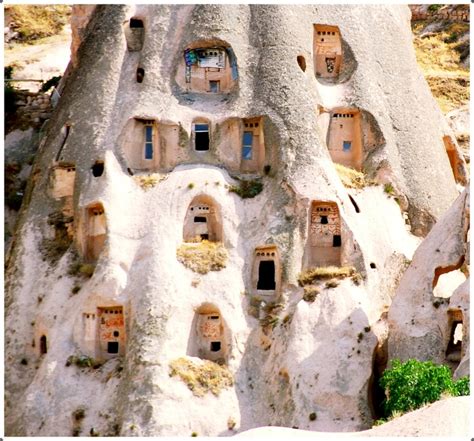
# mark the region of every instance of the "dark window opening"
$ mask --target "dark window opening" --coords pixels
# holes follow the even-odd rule
[[[449,361],[454,361],[459,362],[461,359],[462,339],[463,325],[462,321],[458,320],[452,321],[450,336],[448,346],[446,350],[446,356]]]
[[[130,28],[144,28],[143,21],[139,19],[131,18],[130,21]]]
[[[217,93],[220,91],[220,81],[209,81],[210,92]]]
[[[335,68],[336,59],[334,58],[327,58],[325,59],[327,71],[329,73],[333,73]],[[324,39],[321,40],[324,41]]]
[[[142,83],[144,78],[145,72],[143,68],[137,68],[136,76],[136,80],[138,83]]]
[[[342,242],[341,241],[341,236],[339,235],[334,235],[333,238],[333,247],[341,247]]]
[[[130,169],[132,168],[127,168],[127,171],[130,176],[133,176],[134,174],[132,170]]]
[[[370,264],[370,268],[375,269],[376,268],[376,264],[372,262]]]
[[[194,218],[194,222],[197,223],[206,223],[207,221],[206,217],[196,216]]]
[[[42,355],[47,353],[47,337],[43,335],[40,339],[40,354]]]
[[[353,205],[355,209],[356,213],[360,213],[360,210],[357,203],[355,201],[351,195],[348,195],[350,200]]]
[[[305,72],[306,70],[306,62],[304,56],[300,56],[302,55],[298,56],[297,57],[297,62],[302,71]]]
[[[114,337],[119,337],[119,331],[114,331],[113,334]]]
[[[202,234],[200,235],[201,239],[202,240],[209,240],[209,234]]]
[[[350,151],[352,146],[352,142],[350,141],[343,141],[343,150],[346,151]]]
[[[102,162],[96,162],[91,168],[93,176],[96,177],[101,177],[104,171],[104,163]]]
[[[221,350],[221,342],[211,342],[210,348],[211,352],[217,352]]]
[[[209,128],[208,124],[196,124],[195,127],[195,150],[198,151],[208,151],[209,149]]]
[[[321,216],[321,224],[328,224],[328,216]]]
[[[107,352],[110,354],[117,354],[119,351],[119,343],[117,342],[108,342],[107,345]]]
[[[209,319],[214,320],[218,320],[219,318],[219,316],[214,315],[209,317],[211,318]]]
[[[276,286],[275,277],[275,262],[272,260],[268,261],[261,261],[259,265],[259,272],[257,285],[257,289],[262,290],[275,290]]]

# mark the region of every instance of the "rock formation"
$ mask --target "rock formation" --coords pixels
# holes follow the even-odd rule
[[[41,140],[6,272],[6,430],[8,435],[226,435],[268,424],[322,431],[350,431],[368,429],[377,413],[376,378],[386,360],[387,312],[401,276],[420,241],[456,198],[458,192],[442,138],[453,135],[418,69],[411,43],[410,14],[407,6],[146,5],[140,6],[99,5],[94,9],[60,100]],[[333,160],[363,171],[375,184],[357,189],[344,187]],[[213,374],[205,381],[196,379],[203,371]]]
[[[417,250],[410,265],[403,276],[389,311],[388,318],[390,328],[388,343],[389,358],[430,360],[449,365],[453,368],[455,377],[469,375],[469,228],[470,222],[469,191],[464,191],[453,205],[431,231]]]

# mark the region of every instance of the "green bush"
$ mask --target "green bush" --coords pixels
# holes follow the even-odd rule
[[[429,4],[428,11],[433,13],[438,11],[443,5],[441,4],[431,4],[430,6]]]
[[[406,412],[417,409],[425,404],[439,400],[442,394],[449,394],[454,396],[465,395],[469,393],[469,380],[467,376],[453,383],[450,370],[447,366],[441,365],[436,365],[430,361],[423,362],[411,359],[403,363],[399,360],[393,360],[391,369],[387,369],[382,376],[380,380],[380,385],[385,391],[386,398],[384,402],[385,417],[389,417],[396,412]]]
[[[463,377],[454,383],[455,395],[458,396],[466,396],[470,395],[470,379],[468,376],[464,377]]]

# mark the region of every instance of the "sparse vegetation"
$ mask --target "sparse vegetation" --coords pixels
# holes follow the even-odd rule
[[[351,279],[355,285],[359,286],[363,279],[361,274],[356,272],[352,275]]]
[[[404,413],[418,408],[426,404],[439,400],[443,393],[452,396],[469,395],[469,377],[464,377],[457,381],[453,381],[451,377],[451,371],[447,366],[441,365],[437,365],[430,361],[423,362],[413,359],[411,359],[403,363],[399,360],[394,359],[392,363],[392,367],[384,372],[380,380],[380,385],[384,388],[386,397],[384,404],[385,417],[392,417],[396,411]]]
[[[233,376],[225,366],[221,366],[211,361],[206,360],[201,364],[197,364],[185,358],[180,358],[173,361],[169,364],[171,377],[178,375],[195,396],[201,397],[210,392],[217,396],[219,395],[222,389],[233,386],[234,382]]]
[[[309,420],[311,421],[315,421],[317,417],[317,416],[315,412],[313,412],[309,414]]]
[[[342,183],[346,188],[361,189],[368,186],[376,185],[376,182],[367,178],[365,174],[354,169],[336,163],[335,165],[336,171],[341,179]]]
[[[235,428],[236,424],[236,422],[234,418],[233,417],[229,417],[227,423],[228,428],[229,430],[233,430]]]
[[[325,283],[325,287],[328,288],[334,288],[338,286],[339,285],[339,281],[336,279],[331,279]]]
[[[177,259],[185,266],[195,272],[202,274],[206,274],[210,271],[218,271],[226,267],[228,254],[224,246],[221,242],[211,242],[203,239],[201,242],[195,243],[186,243],[181,245],[177,250]]]
[[[81,287],[80,285],[74,285],[72,289],[71,290],[71,294],[76,294],[80,291]]]
[[[98,361],[91,357],[84,355],[73,355],[69,356],[65,364],[66,368],[72,365],[75,365],[81,368],[90,368],[97,369],[102,366],[103,363]]]
[[[314,281],[328,279],[341,279],[353,276],[356,272],[355,268],[351,266],[339,267],[331,266],[326,267],[318,267],[307,270],[299,274],[298,278],[298,282],[300,286],[311,285]]]
[[[161,179],[159,175],[155,174],[150,174],[152,175],[141,176],[143,175],[134,176],[134,178],[141,188],[143,188],[145,191],[154,187],[159,183]]]
[[[389,195],[393,195],[394,193],[394,188],[392,184],[390,183],[386,183],[384,186],[384,192],[388,194]]]
[[[28,42],[41,38],[57,34],[61,31],[64,25],[68,23],[71,10],[71,5],[13,5],[9,7],[9,13],[14,24],[14,29],[18,34],[18,38],[23,41]]]
[[[244,199],[249,198],[253,198],[263,191],[263,183],[258,180],[239,180],[239,186],[229,186],[228,190],[237,194]]]
[[[455,22],[447,22],[437,31],[425,33],[425,29],[431,22],[419,21],[413,24],[412,28],[415,36],[414,43],[417,60],[422,70],[434,96],[443,112],[448,112],[469,103],[470,93],[470,83],[469,68],[462,65],[469,55],[469,40],[466,36],[469,32],[469,23]],[[430,8],[442,6],[440,5],[430,5]]]
[[[75,276],[82,276],[88,278],[92,277],[93,274],[95,269],[95,265],[88,263],[82,263],[81,261],[75,260],[71,263],[71,264],[69,268],[68,275]]]
[[[194,183],[189,183],[187,187],[189,189],[193,189],[195,185]]]
[[[75,420],[78,421],[82,420],[85,416],[85,409],[82,407],[80,407],[73,411],[72,415]]]
[[[304,291],[303,298],[306,302],[310,303],[314,302],[314,301],[319,293],[320,293],[320,289],[316,286],[312,285],[306,285],[308,286],[304,286]]]

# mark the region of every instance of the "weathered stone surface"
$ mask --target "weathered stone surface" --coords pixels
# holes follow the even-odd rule
[[[460,195],[452,206],[432,230],[417,250],[410,265],[404,274],[390,308],[388,317],[390,330],[388,342],[389,358],[405,360],[412,358],[423,360],[432,360],[438,363],[452,364],[453,370],[458,365],[448,362],[446,354],[451,331],[449,320],[449,311],[458,310],[462,312],[463,322],[463,365],[461,369],[465,374],[468,367],[469,317],[468,282],[458,283],[466,278],[459,270],[468,258],[469,250],[468,240],[470,212],[469,207],[469,191],[467,190]],[[461,278],[455,278],[444,298],[435,297],[438,280],[455,270]]]
[[[276,424],[323,431],[362,430],[372,425],[370,392],[374,353],[386,340],[384,317],[405,267],[420,240],[410,232],[393,192],[402,206],[407,207],[413,234],[424,235],[458,194],[442,140],[450,131],[416,66],[407,6],[249,5],[100,5],[95,8],[77,54],[77,67],[72,70],[40,146],[41,154],[35,163],[6,276],[6,425],[8,435],[70,435],[74,429],[71,416],[80,406],[86,409],[81,433],[133,435],[227,435],[261,425]],[[212,146],[219,141],[228,118],[264,117],[267,175],[261,176],[263,191],[253,199],[243,199],[227,190],[239,182],[212,150],[206,160],[195,157],[167,172],[148,173],[131,170],[119,140],[130,118],[177,125],[180,150],[191,149],[191,125],[197,116],[210,120]],[[177,377],[170,377],[170,361],[189,354],[195,311],[204,304],[215,305],[227,327],[228,365],[236,384],[217,396],[196,397]],[[342,241],[341,264],[355,267],[362,277],[323,285],[313,304],[305,301],[297,279],[303,268],[309,235],[309,213],[312,201],[335,201],[339,206]],[[359,107],[372,129],[366,134],[371,147],[363,164],[380,185],[350,191],[342,185],[331,160],[317,115],[317,108]],[[229,255],[225,268],[201,276],[185,268],[175,257],[183,238],[183,224],[189,204],[199,195],[209,195],[220,209],[223,243]],[[187,44],[208,39],[230,44],[238,61],[239,82],[230,94],[203,95],[182,92],[174,77]],[[96,370],[65,365],[67,358],[93,349],[83,344],[85,314],[102,307],[123,305],[127,343],[124,359],[112,359]],[[330,23],[340,27],[346,59],[340,83],[332,84],[315,79],[312,58],[313,24]],[[258,299],[250,299],[252,259],[256,246],[276,244],[281,256],[281,305],[264,309]],[[83,255],[88,239],[83,229],[91,206],[101,207],[106,223],[102,250],[91,279],[68,275],[77,248]],[[74,244],[52,264],[43,250],[45,242],[72,231],[62,218],[65,211],[74,217]],[[65,201],[51,195],[51,172],[59,162],[67,169],[72,163],[76,178]],[[142,51],[128,52],[124,29],[132,16],[144,19],[145,36]],[[40,356],[38,344],[41,333],[48,333],[48,352]],[[142,84],[136,81],[137,65],[146,70]],[[93,164],[103,161],[104,171],[96,177]],[[306,72],[297,63],[298,55],[306,57]],[[394,190],[385,192],[382,184],[390,184]]]

